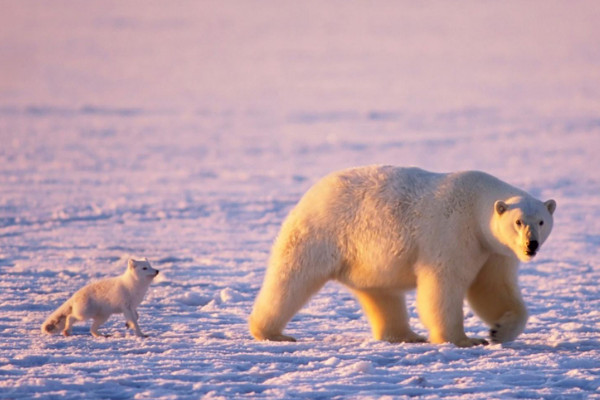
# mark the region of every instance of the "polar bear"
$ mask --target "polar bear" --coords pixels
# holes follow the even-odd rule
[[[552,231],[555,200],[540,201],[525,192],[483,172],[432,173],[421,169],[386,166],[366,166],[336,172],[318,181],[289,213],[273,246],[269,266],[249,320],[250,333],[258,340],[295,341],[281,332],[298,310],[329,280],[336,280],[349,288],[357,297],[370,323],[374,339],[392,342],[421,342],[426,340],[409,328],[404,292],[416,288],[417,313],[429,332],[429,341],[433,343],[450,342],[462,348],[487,343],[485,339],[466,337],[463,325],[463,302],[466,297],[472,308],[490,327],[490,335],[493,342],[513,341],[524,329],[528,315],[517,282],[518,264],[532,259]]]

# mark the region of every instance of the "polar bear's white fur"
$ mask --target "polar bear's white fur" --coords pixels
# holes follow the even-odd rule
[[[416,342],[426,340],[410,330],[403,292],[416,288],[418,313],[433,343],[452,342],[460,347],[486,343],[484,339],[468,338],[463,329],[463,302],[466,296],[472,308],[490,327],[491,340],[498,342],[511,341],[524,330],[527,313],[517,282],[518,261],[530,261],[551,232],[556,204],[554,200],[542,202],[488,174],[473,171],[445,174],[432,173],[416,168],[400,168],[389,166],[369,166],[340,171],[323,178],[308,191],[288,216],[273,247],[269,266],[249,321],[250,332],[258,340],[291,341],[295,339],[282,333],[285,326],[314,293],[330,280],[336,280],[347,286],[358,298],[369,321],[375,338],[392,342]]]

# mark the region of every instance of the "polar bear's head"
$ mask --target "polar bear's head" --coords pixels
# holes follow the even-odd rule
[[[525,262],[532,259],[551,232],[553,224],[553,214],[556,208],[556,202],[552,200],[542,202],[530,197],[522,196],[516,196],[508,199],[496,201],[494,205],[494,215],[491,225],[492,233],[499,242],[512,251],[517,258]]]

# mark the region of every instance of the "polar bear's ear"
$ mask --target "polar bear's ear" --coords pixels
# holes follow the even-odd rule
[[[495,211],[499,214],[497,215],[501,215],[508,210],[508,205],[503,201],[499,200],[495,202],[494,207]]]
[[[134,269],[136,265],[136,261],[133,259],[129,259],[128,262],[128,268],[133,269]]]
[[[556,201],[552,199],[544,202],[544,204],[548,210],[551,215],[553,214],[556,208]]]

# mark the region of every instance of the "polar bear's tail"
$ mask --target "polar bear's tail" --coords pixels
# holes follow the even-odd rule
[[[66,321],[66,317],[71,313],[72,307],[69,300],[62,305],[48,317],[46,321],[42,324],[41,329],[42,333],[51,334],[58,332],[60,332],[64,329]]]

